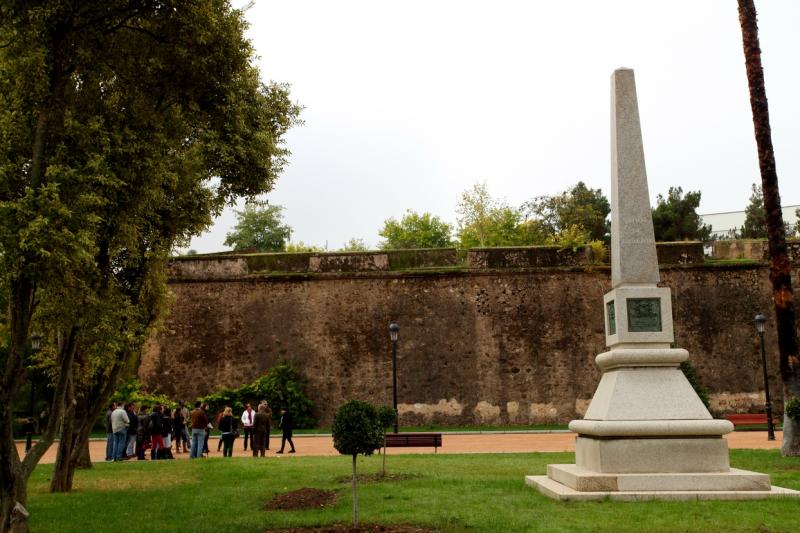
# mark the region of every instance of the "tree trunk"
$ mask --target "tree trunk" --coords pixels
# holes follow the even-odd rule
[[[384,431],[383,440],[383,453],[382,462],[381,477],[385,477],[386,473],[386,467],[385,469],[386,461],[386,436]]]
[[[85,437],[78,453],[78,457],[76,463],[77,468],[82,469],[89,469],[93,468],[93,464],[90,456],[89,439]]]
[[[764,200],[770,258],[770,279],[772,284],[780,362],[780,372],[783,383],[784,405],[792,398],[800,396],[800,366],[790,266],[786,246],[785,233],[771,133],[758,34],[757,17],[753,0],[738,0],[739,14],[752,111]],[[783,455],[800,455],[800,425],[785,415],[782,450]]]
[[[75,461],[72,460],[74,453],[77,437],[74,432],[76,407],[74,398],[72,383],[68,385],[67,398],[67,405],[63,417],[61,429],[61,435],[58,445],[56,463],[55,463],[50,486],[50,492],[70,492],[72,489],[75,465]]]
[[[354,528],[358,529],[359,525],[358,512],[358,501],[357,478],[357,455],[354,454],[352,457],[353,481],[353,522]]]
[[[0,489],[0,512],[2,515],[2,523],[0,523],[0,533],[28,533],[28,513],[26,509],[27,478],[23,476],[15,476],[11,485],[3,485]]]

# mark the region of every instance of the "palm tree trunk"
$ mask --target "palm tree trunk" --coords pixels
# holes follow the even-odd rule
[[[738,0],[739,15],[753,118],[766,215],[770,261],[770,278],[772,285],[780,361],[780,371],[783,384],[784,405],[793,397],[800,397],[800,360],[798,356],[798,346],[790,267],[785,239],[785,232],[772,142],[757,26],[757,16],[753,0]],[[800,455],[800,425],[785,415],[782,450],[783,455]]]

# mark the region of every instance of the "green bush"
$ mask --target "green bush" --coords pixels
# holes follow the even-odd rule
[[[284,362],[271,369],[267,373],[250,383],[237,388],[223,388],[198,400],[208,403],[211,413],[217,413],[225,406],[231,407],[235,413],[241,413],[247,403],[256,404],[262,400],[266,400],[275,414],[285,407],[294,417],[295,428],[311,428],[316,426],[316,420],[312,414],[315,403],[305,395],[305,380],[297,373],[289,362]]]
[[[340,407],[334,417],[332,428],[335,449],[344,455],[371,455],[374,451],[382,446],[383,440],[383,432],[376,408],[371,403],[355,400],[351,400]]]
[[[111,400],[116,403],[122,401],[128,403],[132,402],[139,406],[143,406],[151,407],[155,405],[166,405],[172,408],[177,407],[177,402],[162,394],[149,393],[142,390],[142,386],[138,379],[130,379],[120,383]]]
[[[710,407],[709,400],[709,396],[707,391],[700,383],[697,377],[695,369],[692,366],[687,360],[681,363],[680,367],[689,382],[707,409]]]
[[[785,412],[788,417],[794,421],[800,423],[800,397],[795,396],[790,399],[787,403],[785,407]]]
[[[379,423],[381,427],[384,431],[388,428],[393,426],[395,422],[396,418],[396,413],[393,407],[387,406],[381,406],[377,408],[377,412]]]

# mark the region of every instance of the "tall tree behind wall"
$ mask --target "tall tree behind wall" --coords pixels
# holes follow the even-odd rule
[[[775,161],[772,143],[767,99],[765,90],[757,23],[757,15],[753,0],[738,0],[739,17],[743,40],[743,45],[761,177],[767,228],[770,259],[770,279],[772,283],[780,361],[780,371],[783,383],[784,403],[788,403],[791,398],[800,396],[800,366],[790,266],[788,258]],[[784,414],[784,425],[782,451],[784,455],[800,456],[800,424]]]

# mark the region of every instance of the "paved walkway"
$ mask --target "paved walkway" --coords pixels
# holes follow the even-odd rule
[[[557,433],[501,433],[457,434],[443,433],[443,446],[439,449],[439,453],[506,453],[575,451],[575,434],[567,432]],[[298,435],[293,438],[298,453],[284,456],[329,456],[338,454],[329,435]],[[726,436],[730,448],[765,449],[780,448],[782,434],[777,432],[776,441],[768,441],[766,431],[747,431],[745,432],[734,432]],[[105,454],[105,440],[94,440],[89,443],[92,461],[103,462]],[[433,448],[389,448],[388,454],[433,453]],[[251,456],[250,452],[243,452],[243,438],[238,438],[234,446],[234,456],[239,457]],[[52,446],[44,456],[41,462],[46,464],[55,462],[56,446]],[[268,455],[273,457],[280,446],[280,438],[271,438]],[[209,444],[212,451],[210,457],[221,457],[221,452],[217,452],[217,439],[213,437]],[[17,443],[18,452],[24,455],[24,443]],[[189,454],[180,453],[174,455],[178,459],[187,459]]]

